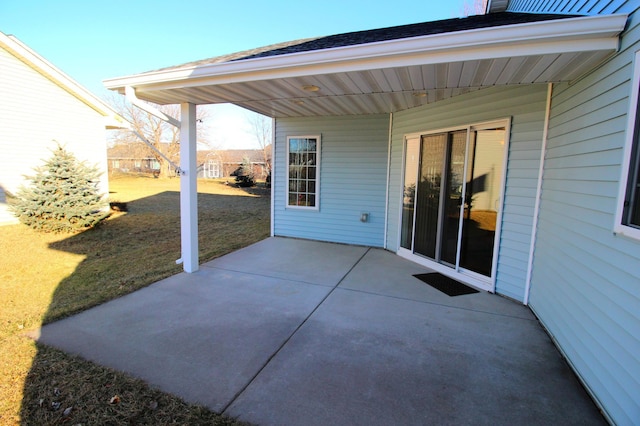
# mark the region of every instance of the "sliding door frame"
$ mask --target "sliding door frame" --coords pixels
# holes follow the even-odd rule
[[[413,223],[411,249],[403,248],[401,244],[403,208],[403,201],[404,197],[400,197],[398,228],[397,254],[402,257],[480,289],[494,293],[501,237],[501,233],[506,187],[511,128],[511,117],[495,120],[423,131],[406,134],[403,139],[401,170],[400,194],[404,194],[404,186],[407,149],[407,140],[417,138],[422,144],[422,136],[463,130],[467,132],[466,150],[469,150],[469,138],[472,131],[487,130],[498,128],[505,128],[502,175],[500,181],[501,194],[496,219],[496,225],[492,257],[491,276],[489,277],[460,267],[460,249],[458,248],[456,256],[456,264],[453,268],[438,262],[414,253],[415,247],[415,217],[416,211],[415,206],[418,199],[414,199]],[[460,239],[462,234],[462,221],[461,219],[458,238]],[[461,218],[464,211],[464,202],[461,207]],[[465,160],[465,178],[467,175],[467,164]],[[466,186],[466,177],[462,184]],[[419,168],[421,159],[417,162]]]

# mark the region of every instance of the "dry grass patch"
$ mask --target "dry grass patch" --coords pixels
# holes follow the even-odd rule
[[[91,424],[92,415],[100,416],[99,424],[212,424],[216,416],[203,409],[186,405],[176,398],[167,396],[125,376],[66,355],[58,351],[40,347],[22,336],[24,332],[136,290],[180,271],[181,267],[174,262],[180,257],[179,179],[122,178],[110,182],[110,200],[125,203],[128,211],[115,214],[95,229],[75,235],[39,234],[22,225],[0,226],[0,250],[4,255],[0,257],[0,313],[0,424],[55,424],[62,422]],[[239,189],[217,181],[201,181],[199,187],[200,261],[206,261],[266,238],[269,234],[269,199],[267,191],[262,189]],[[109,377],[113,383],[118,383],[132,395],[127,404],[120,407],[104,407],[104,381],[93,384],[93,377]],[[64,394],[65,401],[55,410],[40,400],[49,401],[56,389]],[[158,407],[152,410],[147,409],[149,401],[157,401]],[[63,404],[74,407],[65,417]]]

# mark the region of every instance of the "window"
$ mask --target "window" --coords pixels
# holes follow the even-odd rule
[[[287,138],[287,156],[288,160],[287,177],[287,206],[289,207],[319,209],[319,175],[320,153],[320,136],[295,136]]]
[[[640,50],[635,55],[635,62],[630,101],[630,109],[628,119],[623,165],[616,222],[614,232],[640,239],[640,123],[640,110],[638,106],[640,86]]]

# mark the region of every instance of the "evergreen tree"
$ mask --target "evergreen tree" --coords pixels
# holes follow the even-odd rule
[[[255,177],[253,171],[253,167],[249,158],[245,156],[241,165],[239,174],[236,177],[236,181],[240,187],[250,187],[255,185]]]
[[[100,172],[96,167],[89,167],[59,145],[53,151],[53,156],[41,166],[34,169],[37,174],[26,178],[32,183],[28,186],[22,186],[16,195],[16,201],[11,205],[11,209],[21,222],[39,231],[60,233],[65,232],[75,232],[91,228],[108,215],[107,204],[98,190]]]

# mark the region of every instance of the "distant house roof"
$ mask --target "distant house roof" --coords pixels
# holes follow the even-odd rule
[[[241,164],[246,159],[253,163],[264,163],[264,154],[262,150],[258,149],[232,149],[230,150],[198,151],[200,155],[205,155],[208,157],[218,158],[221,162],[226,163]]]
[[[121,128],[125,120],[111,107],[95,95],[82,86],[30,48],[13,35],[6,35],[0,31],[0,47],[7,51],[33,69],[55,84],[75,97],[106,118],[105,128]]]

